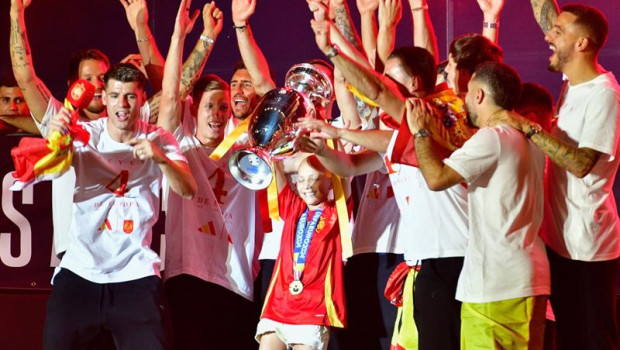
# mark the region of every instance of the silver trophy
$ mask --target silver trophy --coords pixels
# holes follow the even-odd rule
[[[229,159],[229,168],[231,173],[240,184],[252,190],[260,190],[268,187],[272,180],[272,174],[271,165],[273,160],[281,160],[294,154],[293,141],[297,134],[294,124],[301,118],[306,117],[314,118],[318,117],[316,109],[328,107],[334,99],[333,86],[329,75],[323,67],[318,68],[311,64],[304,63],[293,66],[287,74],[285,87],[274,89],[265,94],[249,117],[248,139],[249,148],[233,153]]]

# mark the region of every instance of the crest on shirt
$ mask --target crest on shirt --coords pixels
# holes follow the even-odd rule
[[[209,235],[215,236],[216,234],[216,233],[213,221],[209,221],[208,223],[204,224],[200,227],[199,226],[198,231]]]
[[[325,226],[325,220],[324,216],[321,216],[318,223],[317,222],[316,231],[314,232],[318,232],[323,230]]]
[[[123,227],[123,231],[127,234],[129,234],[133,232],[134,224],[133,220],[124,220]]]

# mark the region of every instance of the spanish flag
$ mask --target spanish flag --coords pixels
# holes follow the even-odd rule
[[[73,152],[73,141],[77,140],[83,143],[88,143],[90,135],[82,126],[77,123],[79,110],[87,107],[95,94],[95,87],[86,80],[80,79],[72,84],[65,100],[65,108],[72,112],[71,117],[71,122],[68,126],[68,132],[64,134],[57,131],[51,132],[46,139],[27,137],[22,138],[18,146],[12,149],[11,154],[16,170],[11,174],[16,180],[10,190],[19,191],[29,185],[46,180],[52,180],[59,177],[71,167]]]

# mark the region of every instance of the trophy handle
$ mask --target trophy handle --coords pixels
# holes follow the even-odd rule
[[[247,188],[253,190],[259,190],[267,188],[271,183],[273,176],[271,168],[271,160],[269,154],[260,148],[253,148],[238,151],[232,154],[228,162],[230,172],[235,179],[242,185]]]

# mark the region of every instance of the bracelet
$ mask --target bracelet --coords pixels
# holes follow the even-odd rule
[[[146,42],[150,40],[152,36],[153,35],[150,35],[145,38],[140,39],[136,39],[136,42],[139,43]]]
[[[428,10],[428,4],[424,4],[423,6],[415,7],[417,8],[412,8],[411,11],[414,12],[422,10]]]
[[[248,25],[247,21],[246,23],[240,26],[236,26],[233,22],[233,24],[232,28],[235,29],[245,29]]]
[[[203,41],[209,44],[209,45],[213,45],[215,41],[214,39],[210,37],[203,34],[201,34],[199,38]]]
[[[332,44],[331,50],[326,54],[325,53],[326,58],[330,59],[336,56],[340,53],[340,49],[339,48],[336,44]]]
[[[499,22],[487,22],[483,21],[483,28],[490,29],[495,29],[499,28]]]

